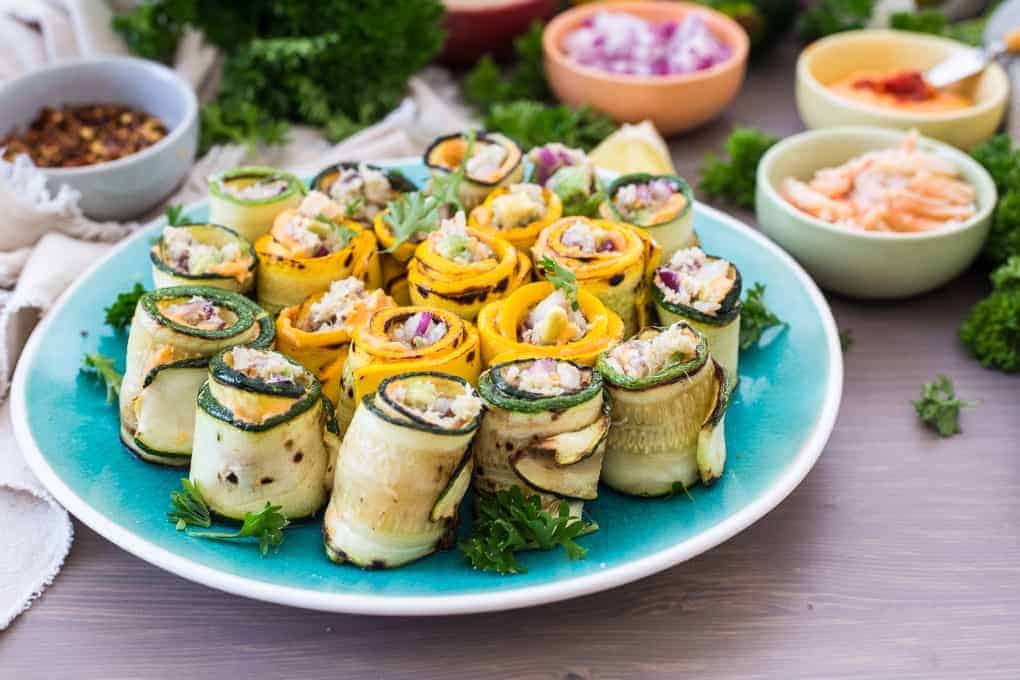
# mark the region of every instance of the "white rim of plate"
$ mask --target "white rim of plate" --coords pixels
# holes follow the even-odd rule
[[[783,475],[759,498],[729,518],[694,537],[637,560],[591,574],[540,585],[523,586],[509,590],[452,595],[401,596],[349,593],[327,593],[280,585],[220,571],[183,557],[140,537],[96,511],[56,475],[41,452],[28,425],[26,396],[27,366],[33,362],[42,338],[73,292],[88,283],[103,264],[149,231],[144,227],[114,247],[105,257],[95,263],[65,292],[36,329],[23,352],[14,377],[11,395],[12,421],[17,442],[30,468],[59,503],[86,525],[121,548],[143,560],[186,579],[239,596],[307,609],[343,613],[395,616],[434,616],[500,611],[557,602],[614,588],[650,576],[694,557],[732,538],[771,511],[799,485],[816,463],[833,429],[842,397],[843,365],[837,327],[827,302],[813,280],[786,252],[755,230],[723,212],[697,202],[694,209],[735,227],[738,231],[777,256],[791,268],[820,312],[829,346],[829,382],[821,412],[809,436]],[[416,157],[377,162],[381,165],[405,165],[420,162]],[[189,210],[205,202],[201,201],[188,206]]]

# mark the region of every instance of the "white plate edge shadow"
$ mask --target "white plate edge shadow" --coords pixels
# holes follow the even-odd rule
[[[491,612],[546,604],[603,591],[647,577],[701,554],[738,534],[770,512],[799,485],[816,463],[834,428],[842,396],[843,365],[837,327],[827,301],[809,275],[782,248],[739,220],[697,201],[695,210],[727,223],[784,261],[804,285],[813,303],[822,313],[823,324],[829,347],[829,382],[822,409],[811,433],[786,471],[761,497],[720,523],[694,537],[637,560],[591,574],[552,583],[487,593],[483,592],[460,595],[397,596],[315,592],[221,572],[172,553],[103,517],[61,480],[45,460],[27,424],[26,373],[49,326],[76,289],[87,284],[105,263],[145,234],[155,219],[112,248],[103,258],[95,263],[64,293],[34,331],[19,360],[11,391],[11,415],[15,438],[31,470],[64,508],[100,535],[136,557],[186,579],[236,595],[279,604],[328,612],[396,616],[429,616]],[[380,166],[419,163],[418,158],[379,161]],[[193,209],[200,201],[187,207]]]

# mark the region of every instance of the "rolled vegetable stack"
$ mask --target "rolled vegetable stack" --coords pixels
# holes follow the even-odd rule
[[[424,241],[428,232],[422,231],[413,233],[409,238],[398,245],[391,226],[387,221],[388,208],[375,215],[373,228],[380,250],[381,288],[400,305],[405,306],[411,304],[407,277],[408,277],[407,267],[418,245]]]
[[[386,208],[387,204],[405,193],[418,190],[416,185],[400,172],[396,170],[385,170],[377,166],[365,163],[342,162],[328,167],[319,172],[312,181],[311,188],[326,195],[339,204],[345,217],[357,221],[367,228],[371,228],[376,215]]]
[[[487,366],[522,358],[538,358],[543,357],[567,359],[586,365],[593,365],[600,353],[620,342],[623,335],[623,324],[618,315],[610,310],[595,296],[583,290],[575,290],[573,296],[556,288],[548,281],[528,284],[518,289],[506,298],[492,303],[483,308],[478,317],[478,326],[481,337],[482,355]]]
[[[292,174],[265,167],[241,167],[222,172],[209,179],[209,222],[230,227],[252,244],[270,229],[276,216],[284,209],[295,208],[301,203],[306,191],[304,184]]]
[[[563,207],[560,199],[553,191],[536,184],[513,184],[497,189],[488,194],[483,203],[471,210],[469,217],[469,225],[474,228],[504,239],[520,250],[526,251],[533,245],[542,229],[554,222],[562,216]]]
[[[363,280],[370,289],[380,287],[381,279],[375,235],[356,222],[344,220],[338,205],[319,192],[311,192],[298,210],[287,209],[278,215],[271,230],[254,243],[258,259],[257,294],[259,304],[273,315],[285,308],[300,303],[310,295],[327,290],[332,281],[352,276]]]
[[[357,405],[366,395],[376,391],[385,378],[403,373],[427,370],[433,370],[458,376],[474,384],[481,370],[481,356],[478,333],[474,326],[449,311],[430,307],[398,307],[382,309],[374,313],[365,325],[355,329],[351,349],[341,375],[338,421],[342,432],[346,430]]]
[[[524,176],[523,152],[515,142],[502,134],[482,131],[477,133],[472,141],[467,133],[456,133],[437,138],[424,154],[424,161],[434,178],[456,171],[464,165],[464,180],[458,186],[457,194],[463,208],[468,211],[480,204],[490,192],[497,188],[520,182]]]
[[[623,320],[624,336],[630,336],[647,323],[649,303],[648,288],[652,273],[659,263],[660,250],[656,243],[638,230],[622,223],[578,217],[562,218],[542,231],[531,252],[538,273],[548,276],[540,262],[547,257],[574,273],[579,286],[597,297]]]
[[[335,482],[323,524],[325,554],[334,562],[349,562],[363,567],[386,568],[402,565],[452,545],[458,521],[458,507],[470,483],[473,465],[468,447],[481,419],[482,403],[470,385],[461,377],[431,372],[416,372],[392,376],[380,383],[378,391],[364,397],[343,440],[335,476]]]
[[[689,185],[683,178],[673,175],[650,175],[643,172],[620,176],[609,187],[606,200],[600,205],[599,212],[606,219],[619,221],[638,227],[655,240],[662,247],[664,261],[668,259],[678,250],[698,243],[693,226],[693,193]]]
[[[480,429],[472,445],[475,467],[472,485],[477,492],[491,494],[520,485],[527,495],[538,495],[545,510],[557,512],[562,501],[568,501],[572,517],[581,517],[584,500],[595,500],[604,456],[604,442],[609,429],[609,403],[604,399],[601,375],[590,367],[568,361],[545,359],[521,359],[492,366],[479,377],[479,392],[487,405]]]
[[[281,506],[281,512],[290,519],[309,517],[324,505],[331,482],[339,441],[332,407],[322,394],[320,384],[308,370],[277,352],[236,347],[214,355],[209,366],[209,378],[199,393],[195,421],[195,440],[189,478],[199,486],[210,510],[226,518],[242,520],[246,512],[259,512],[267,502]]]
[[[312,295],[301,304],[283,309],[276,319],[276,349],[311,370],[322,384],[323,391],[334,404],[339,400],[339,380],[349,351],[354,329],[364,325],[376,310],[397,306],[380,288],[369,292],[360,279],[349,277],[332,283],[328,291]]]
[[[738,366],[742,280],[739,270],[730,261],[705,254],[698,246],[677,251],[667,265],[658,269],[653,280],[652,295],[661,325],[670,325],[678,321],[685,321],[705,336],[711,354],[729,374],[736,376]]]
[[[220,289],[200,286],[180,286],[157,289],[142,296],[135,310],[127,348],[126,369],[120,392],[121,437],[124,444],[134,453],[146,461],[173,466],[188,466],[192,450],[196,398],[207,373],[208,358],[222,349],[238,345],[262,348],[270,346],[275,335],[271,318],[254,303],[239,294]]]
[[[656,496],[672,493],[701,481],[709,485],[723,473],[726,456],[723,417],[728,406],[733,384],[720,365],[711,358],[705,338],[684,321],[666,327],[650,327],[600,357],[596,366],[606,382],[613,409],[613,423],[607,441],[602,480],[617,491],[640,496]]]
[[[249,242],[231,229],[216,224],[187,224],[165,227],[160,238],[150,251],[153,279],[156,289],[180,285],[203,285],[248,294],[254,288],[256,263],[255,251]]]
[[[531,266],[527,256],[503,239],[465,226],[463,212],[458,212],[453,219],[443,220],[439,230],[431,233],[416,249],[414,258],[408,263],[408,280],[411,302],[415,305],[425,305],[446,309],[469,321],[473,321],[482,307],[489,302],[506,296],[530,278]]]

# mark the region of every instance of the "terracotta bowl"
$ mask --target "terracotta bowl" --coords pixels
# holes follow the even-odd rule
[[[473,63],[486,53],[502,55],[510,51],[512,40],[527,31],[533,21],[547,19],[556,9],[559,0],[491,0],[485,3],[474,0],[444,0],[446,10],[444,25],[448,34],[442,56],[443,62],[454,65],[464,65]]]
[[[700,5],[677,2],[627,1],[594,3],[576,7],[559,15],[548,24],[543,37],[543,48],[546,73],[552,89],[560,100],[572,106],[587,104],[608,114],[618,121],[634,123],[649,119],[664,136],[695,128],[717,116],[732,100],[740,88],[746,69],[749,40],[743,28],[725,15]],[[566,56],[562,48],[565,37],[578,28],[594,13],[607,10],[627,13],[656,23],[679,20],[696,13],[720,40],[731,48],[731,58],[707,69],[688,74],[663,76],[639,76],[615,74],[575,63]]]

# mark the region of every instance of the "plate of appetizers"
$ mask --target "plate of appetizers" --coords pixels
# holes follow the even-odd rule
[[[814,466],[834,425],[842,388],[842,357],[832,313],[814,283],[785,252],[741,222],[696,202],[682,177],[640,175],[604,176],[580,152],[554,143],[525,153],[501,134],[475,132],[441,137],[421,158],[330,166],[308,180],[270,168],[240,168],[211,177],[208,200],[168,214],[122,243],[78,281],[41,323],[21,358],[11,398],[16,435],[31,468],[71,514],[122,548],[175,574],[234,594],[313,609],[370,614],[429,615],[499,610],[545,603],[604,590],[660,571],[714,547],[761,518],[793,490]]]

